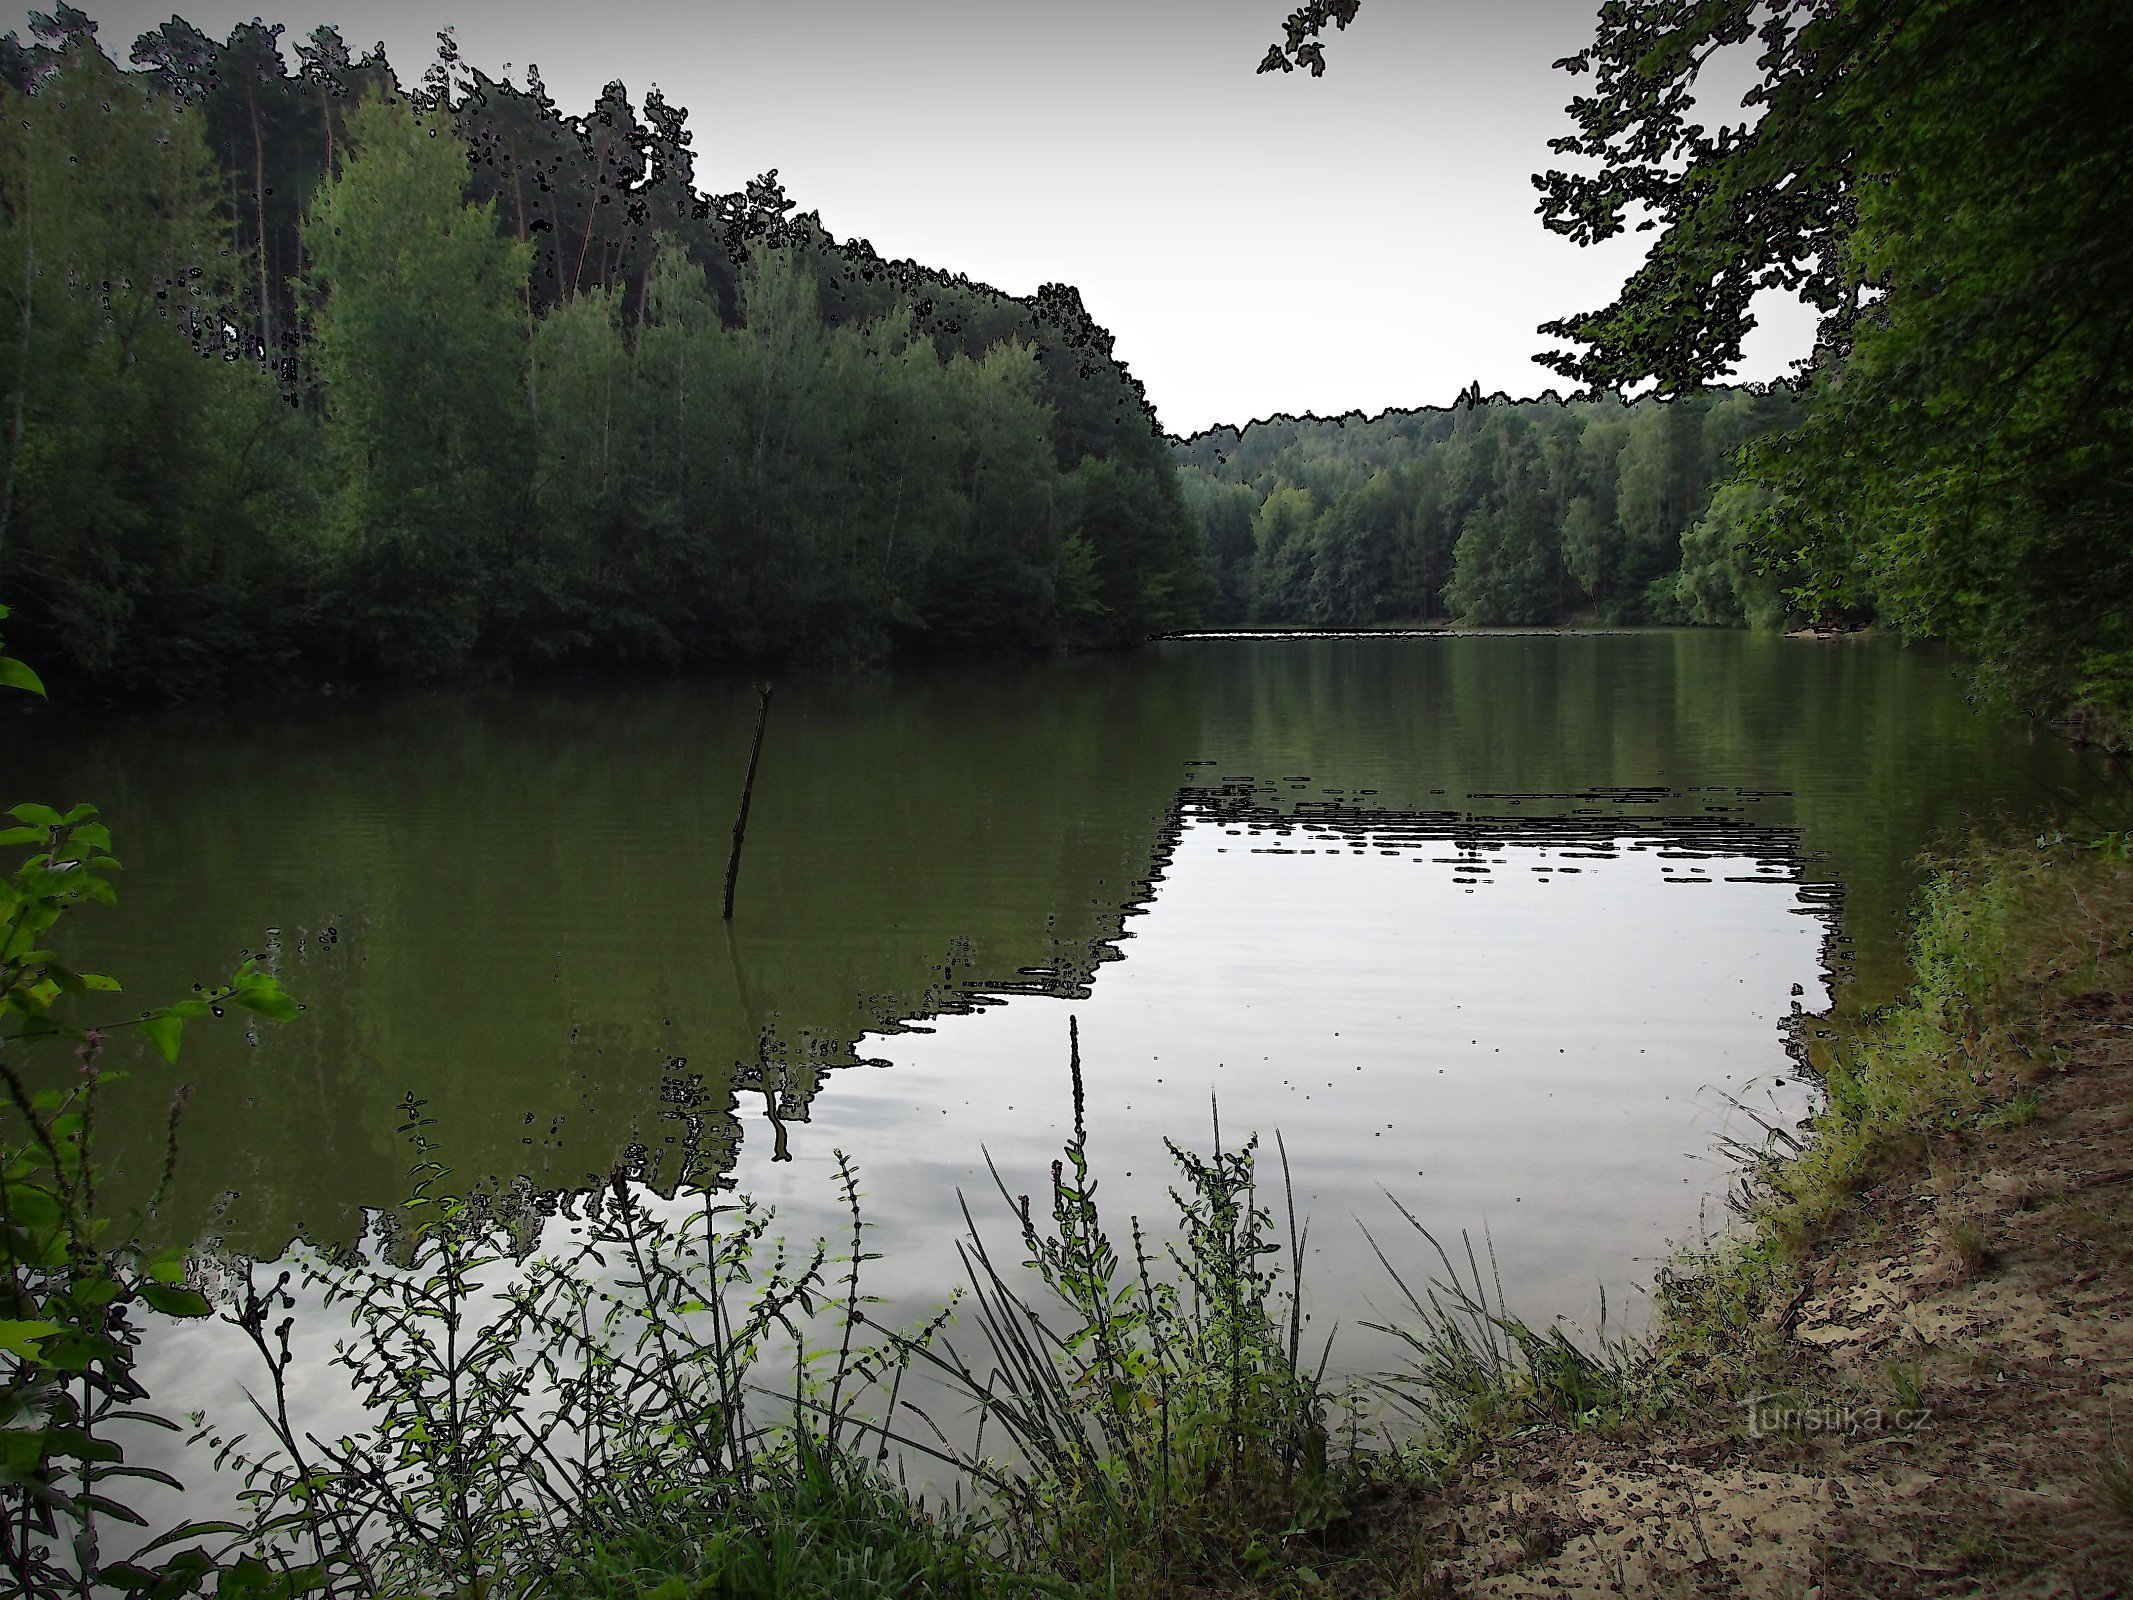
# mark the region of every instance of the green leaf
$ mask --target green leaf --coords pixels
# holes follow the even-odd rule
[[[44,1432],[40,1428],[31,1430],[15,1429],[0,1429],[0,1474],[21,1477],[36,1471],[44,1459]]]
[[[57,1226],[62,1214],[59,1203],[49,1191],[33,1185],[19,1184],[7,1186],[4,1196],[6,1214],[14,1225],[34,1228]]]
[[[241,1558],[223,1572],[217,1588],[218,1600],[290,1600],[325,1587],[325,1573],[316,1566],[277,1571],[255,1558],[247,1556]]]
[[[97,1438],[80,1427],[50,1427],[44,1432],[43,1453],[48,1458],[59,1458],[91,1462],[115,1462],[124,1459],[117,1443]]]
[[[48,829],[29,826],[19,826],[0,830],[0,848],[24,844],[43,844],[48,837]]]
[[[141,1263],[142,1270],[156,1283],[166,1285],[183,1285],[185,1278],[187,1253],[183,1246],[171,1246],[144,1257]]]
[[[0,1320],[0,1350],[28,1360],[36,1360],[40,1357],[38,1347],[45,1338],[60,1331],[61,1325],[55,1322],[31,1320]]]
[[[10,808],[9,814],[28,824],[47,829],[65,826],[65,818],[52,807],[36,803],[26,802]]]
[[[0,686],[18,688],[45,698],[46,691],[40,677],[23,662],[11,657],[0,656]]]
[[[229,996],[231,1002],[277,1022],[291,1021],[298,1015],[298,1003],[283,991],[278,981],[269,976],[259,975],[241,981]]]
[[[162,1283],[152,1283],[141,1287],[140,1298],[154,1309],[167,1315],[182,1318],[200,1318],[210,1316],[213,1308],[198,1291]]]
[[[164,1013],[156,1013],[144,1018],[141,1024],[142,1030],[169,1063],[175,1063],[179,1055],[182,1030],[182,1018]]]

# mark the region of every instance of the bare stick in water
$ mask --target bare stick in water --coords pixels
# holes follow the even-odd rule
[[[766,684],[760,686],[758,715],[738,813],[733,830],[731,851],[724,886],[723,920],[731,921],[744,838],[773,686]]]

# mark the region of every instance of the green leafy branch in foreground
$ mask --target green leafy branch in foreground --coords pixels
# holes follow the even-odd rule
[[[110,836],[91,805],[65,811],[27,802],[9,811],[16,825],[0,829],[0,847],[32,846],[21,867],[0,882],[0,1568],[26,1600],[87,1593],[92,1583],[165,1597],[198,1588],[216,1564],[197,1548],[155,1566],[101,1562],[99,1531],[104,1519],[145,1526],[140,1514],[105,1490],[132,1479],[175,1485],[166,1473],[127,1463],[117,1436],[128,1426],[176,1427],[139,1404],[149,1397],[135,1375],[138,1310],[195,1318],[209,1314],[207,1301],[187,1284],[183,1249],[146,1250],[137,1225],[121,1236],[99,1207],[92,1143],[100,1092],[123,1076],[99,1065],[111,1028],[138,1026],[167,1062],[176,1062],[185,1023],[234,1005],[279,1022],[298,1010],[273,977],[248,961],[221,986],[114,1024],[92,1026],[73,1017],[75,1005],[121,989],[113,978],[68,967],[46,943],[53,929],[74,909],[116,901]],[[70,1081],[40,1085],[27,1066],[31,1050],[56,1043],[75,1047]],[[187,1094],[181,1087],[172,1099],[162,1179],[141,1216],[156,1209],[174,1169],[176,1125]],[[43,696],[42,681],[23,663],[0,654],[0,684]],[[183,1527],[146,1546],[142,1558],[194,1531]],[[242,1574],[222,1592],[242,1590]]]

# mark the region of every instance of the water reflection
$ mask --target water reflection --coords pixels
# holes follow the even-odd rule
[[[1710,952],[1680,928],[1782,954],[1730,975],[1768,1011],[1767,1059],[1794,981],[1820,992],[1776,927],[1820,928],[1842,885],[1844,931],[1825,953],[1873,1001],[1898,974],[1894,936],[1921,843],[1966,814],[2097,787],[2077,758],[1974,716],[1934,656],[1683,631],[1607,637],[1524,636],[1186,641],[1123,659],[940,669],[781,686],[750,829],[739,916],[718,920],[719,878],[756,702],[741,681],[457,693],[301,706],[275,718],[222,712],[87,721],[11,755],[11,789],[104,806],[130,871],[122,906],[82,920],[78,963],[119,973],[142,1000],[178,993],[257,950],[308,1006],[292,1028],[189,1034],[184,1074],[197,1088],[167,1227],[270,1257],[293,1236],[343,1244],[405,1184],[397,1106],[419,1092],[462,1178],[568,1189],[633,1158],[662,1188],[808,1170],[854,1115],[904,1117],[915,1139],[1004,1146],[1057,1106],[1063,1022],[1040,1041],[1024,1019],[1089,1006],[1093,1043],[1110,1008],[1173,966],[1181,976],[1164,1005],[1113,1036],[1132,1125],[1202,1126],[1205,1095],[1173,1105],[1145,1091],[1190,1042],[1221,1063],[1236,1125],[1331,1102],[1325,1086],[1252,1101],[1232,1031],[1247,1020],[1276,1083],[1301,1084],[1330,1043],[1376,1032],[1451,1086],[1457,1059],[1431,1055],[1447,1024],[1496,1010],[1583,1018],[1549,1050],[1713,1050],[1697,1018],[1719,995],[1678,994]],[[122,1183],[152,1184],[172,1074],[144,1055],[102,1125]],[[1496,1125],[1464,1124],[1475,1162],[1511,1169],[1557,1159],[1523,1114],[1585,1090],[1517,1082],[1498,1087]],[[1433,1088],[1368,1068],[1372,1092],[1425,1102]],[[933,1053],[965,1039],[952,1082],[927,1080]],[[876,1204],[928,1208],[937,1189],[895,1195],[876,1179]],[[1393,1134],[1363,1118],[1349,1142],[1377,1149]],[[1324,897],[1331,884],[1363,920],[1341,923]],[[1447,1225],[1481,1214],[1450,1193]],[[1741,1063],[1704,1061],[1714,1084]]]
[[[1728,818],[1733,795],[1710,796],[1719,813],[1637,819],[1598,814],[1659,797],[1595,798],[1594,816],[1517,818],[1385,812],[1342,802],[1275,810],[1243,783],[1189,790],[1178,808],[1153,901],[1124,928],[1123,959],[1079,1001],[1028,996],[867,1044],[887,1065],[838,1082],[793,1164],[775,1170],[744,1145],[737,1179],[792,1220],[818,1215],[832,1149],[858,1158],[884,1255],[876,1287],[915,1308],[953,1279],[959,1195],[990,1196],[987,1153],[1011,1187],[1038,1191],[1069,1126],[1064,1019],[1079,1017],[1093,1141],[1115,1216],[1137,1213],[1159,1229],[1173,1172],[1163,1140],[1207,1144],[1215,1107],[1230,1138],[1281,1133],[1312,1230],[1315,1315],[1354,1328],[1390,1290],[1354,1221],[1392,1219],[1388,1193],[1445,1230],[1489,1230],[1517,1305],[1592,1317],[1602,1288],[1620,1308],[1725,1190],[1721,1141],[1761,1137],[1733,1102],[1749,1098],[1761,1121],[1788,1127],[1807,1104],[1788,1046],[1798,1007],[1826,1004],[1824,943],[1835,935],[1832,897],[1805,880],[1796,831]],[[1374,1346],[1350,1334],[1338,1359],[1348,1371],[1369,1368]]]
[[[255,950],[308,1007],[293,1027],[188,1033],[183,1075],[196,1085],[167,1230],[270,1259],[295,1237],[346,1246],[406,1189],[401,1100],[419,1094],[458,1176],[556,1196],[628,1162],[662,1189],[737,1186],[776,1205],[791,1236],[834,1232],[833,1152],[857,1159],[875,1232],[872,1288],[919,1316],[955,1284],[959,1191],[984,1208],[987,1151],[1013,1189],[1040,1192],[1067,1130],[1066,1017],[1080,1017],[1095,1150],[1112,1214],[1167,1215],[1168,1138],[1281,1132],[1311,1233],[1315,1326],[1342,1323],[1338,1365],[1367,1372],[1385,1356],[1356,1326],[1392,1295],[1355,1222],[1398,1236],[1387,1190],[1444,1234],[1487,1229],[1516,1309],[1592,1321],[1601,1287],[1622,1308],[1672,1244],[1717,1218],[1731,1172],[1721,1145],[1799,1115],[1795,1010],[1825,1004],[1833,970],[1865,1004],[1885,998],[1902,970],[1895,936],[1922,844],[1976,813],[2035,815],[2047,788],[2087,798],[2102,781],[2070,752],[1974,716],[1932,655],[1703,633],[1186,642],[1118,660],[1031,663],[781,685],[751,822],[737,919],[718,919],[724,848],[756,703],[747,684],[723,681],[426,695],[291,710],[90,720],[8,753],[10,797],[100,803],[130,870],[121,907],[83,919],[75,964],[122,974],[138,1004],[180,993]],[[113,1059],[137,1073],[99,1112],[116,1204],[154,1182],[172,1076],[152,1058]],[[173,1405],[202,1403],[242,1365],[199,1326],[171,1331],[156,1357]],[[309,1399],[331,1410],[338,1374],[319,1368]]]

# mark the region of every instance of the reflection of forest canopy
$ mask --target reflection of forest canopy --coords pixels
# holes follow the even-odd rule
[[[299,42],[292,74],[276,27],[244,23],[220,43],[176,18],[136,41],[128,74],[101,52],[90,19],[65,5],[0,43],[0,319],[8,450],[0,506],[0,583],[18,612],[18,642],[64,682],[201,691],[259,672],[428,675],[479,663],[670,661],[799,652],[868,658],[914,648],[1026,648],[1122,641],[1194,616],[1204,581],[1193,534],[1143,395],[1072,288],[1053,284],[1026,301],[832,239],[766,176],[734,196],[698,194],[685,112],[651,93],[639,112],[613,83],[586,117],[564,117],[531,71],[522,89],[462,64],[447,34],[421,86],[403,94],[381,48],[357,57],[330,26]]]
[[[1154,876],[1182,760],[1196,745],[1203,676],[1149,652],[1066,662],[1009,662],[977,675],[943,664],[793,683],[780,689],[734,922],[719,918],[727,830],[755,700],[739,683],[610,684],[506,694],[477,689],[302,704],[268,717],[206,713],[214,738],[172,741],[164,717],[107,725],[47,758],[94,783],[141,863],[188,861],[185,873],[144,872],[98,929],[134,992],[184,994],[210,951],[270,921],[275,959],[306,1007],[303,1026],[265,1032],[255,1050],[235,1030],[204,1030],[184,1048],[195,1092],[167,1215],[198,1223],[225,1187],[242,1190],[240,1212],[218,1225],[234,1247],[276,1251],[300,1222],[319,1241],[350,1236],[357,1200],[396,1193],[409,1158],[395,1131],[404,1094],[420,1093],[458,1172],[574,1186],[605,1172],[635,1142],[662,1184],[692,1161],[723,1176],[740,1137],[761,1138],[766,1091],[781,1120],[803,1121],[826,1072],[877,1053],[863,1038],[1012,992],[1085,995]],[[102,1112],[115,1147],[142,1153],[131,1178],[156,1183],[167,1100],[151,1093],[115,1099]]]
[[[1794,401],[1788,391],[1703,391],[1668,403],[1463,401],[1453,408],[1323,420],[1281,418],[1202,433],[1176,448],[1187,498],[1200,520],[1218,586],[1211,613],[1220,621],[1278,621],[1343,626],[1454,615],[1479,623],[1552,624],[1581,613],[1612,622],[1773,623],[1786,615],[1785,573],[1762,569],[1741,547],[1745,519],[1761,502],[1753,489],[1727,483],[1739,447],[1793,417]]]

